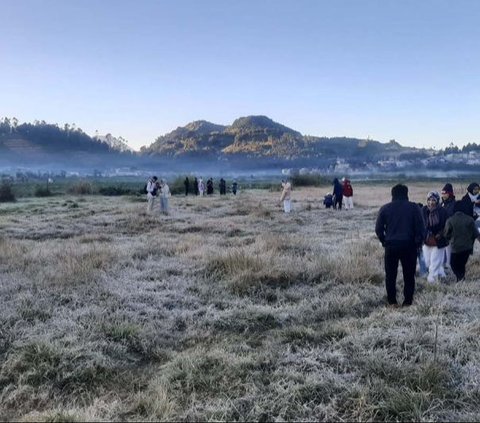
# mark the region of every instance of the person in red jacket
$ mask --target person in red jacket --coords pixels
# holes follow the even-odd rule
[[[343,197],[345,208],[347,211],[349,209],[353,209],[353,188],[352,188],[350,180],[346,178],[343,178]]]

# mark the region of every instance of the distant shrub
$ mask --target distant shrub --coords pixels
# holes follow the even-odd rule
[[[16,200],[15,196],[12,190],[11,184],[7,182],[2,182],[0,186],[0,202],[15,202]]]
[[[128,188],[123,187],[119,186],[107,186],[99,188],[99,192],[100,194],[106,196],[116,196],[134,194],[135,192]]]
[[[175,179],[170,183],[166,182],[169,186],[170,191],[172,195],[184,194],[185,192],[185,187],[184,183],[185,177],[180,176]],[[190,181],[190,189],[192,189],[193,183],[193,179],[189,177]]]
[[[52,193],[49,188],[42,186],[38,185],[35,187],[34,196],[37,197],[47,197],[52,195]]]
[[[292,185],[295,187],[296,186],[319,186],[323,185],[328,184],[330,183],[329,179],[323,176],[319,175],[296,175],[291,178]]]
[[[89,182],[83,181],[81,182],[75,183],[75,184],[68,188],[67,192],[71,194],[79,195],[83,195],[92,194],[93,190],[92,186]]]

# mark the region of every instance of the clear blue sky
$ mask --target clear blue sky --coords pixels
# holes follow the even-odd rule
[[[225,125],[242,116],[261,114],[308,135],[368,137],[384,142],[394,138],[403,145],[443,148],[453,141],[460,146],[468,142],[480,142],[480,0],[130,0],[0,0],[0,116],[16,117],[22,122],[38,119],[60,124],[74,123],[90,135],[110,133],[126,138],[134,149],[151,144],[156,137],[194,120],[202,119]]]

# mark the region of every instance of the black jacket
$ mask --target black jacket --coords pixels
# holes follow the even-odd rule
[[[465,206],[464,213],[473,218],[474,218],[475,221],[478,217],[474,212],[474,204],[471,199],[468,193],[467,192],[461,200],[464,204]]]
[[[402,198],[398,199],[394,198],[391,202],[381,207],[377,217],[375,231],[378,238],[383,246],[410,247],[421,247],[425,236],[425,225],[420,208],[417,204]]]
[[[450,196],[447,201],[442,201],[441,205],[447,212],[447,216],[449,217],[453,216],[454,212],[455,197],[454,196]]]
[[[435,237],[437,243],[437,247],[440,248],[446,247],[448,245],[448,241],[446,239],[443,235],[444,230],[446,222],[449,216],[446,210],[442,207],[438,207],[439,217],[439,223],[432,227],[428,227],[428,218],[430,211],[427,206],[423,206],[422,211],[423,217],[425,222],[427,231],[426,236],[429,234],[433,234]]]

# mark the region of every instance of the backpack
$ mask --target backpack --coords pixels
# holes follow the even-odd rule
[[[155,185],[151,193],[154,196],[158,195],[157,194],[157,186]],[[147,188],[148,184],[148,183],[144,185],[144,193],[147,194],[148,194]]]

